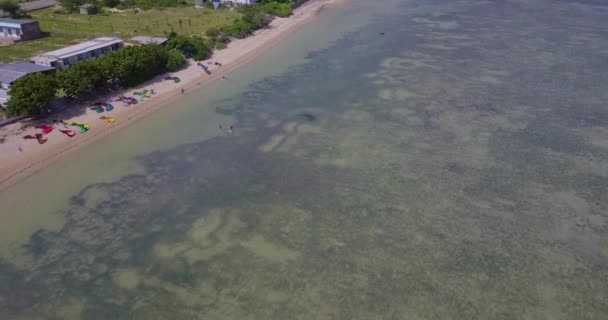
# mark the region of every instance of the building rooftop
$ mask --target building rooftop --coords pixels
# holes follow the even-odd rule
[[[16,24],[21,25],[33,22],[34,21],[22,20],[6,18],[0,18],[0,24]]]
[[[92,4],[87,3],[85,4],[84,4],[78,7],[81,8],[85,8],[83,9],[89,8],[93,6]]]
[[[4,64],[0,64],[0,82],[3,83],[9,84],[18,79],[30,73],[40,72],[53,70],[54,68],[46,66],[31,63],[17,62],[18,63]]]
[[[130,39],[128,40],[131,42],[135,42],[143,44],[161,44],[165,43],[168,39],[167,38],[155,37],[141,36],[137,36]]]
[[[39,56],[52,57],[57,59],[61,59],[79,54],[107,46],[113,44],[122,42],[122,40],[118,38],[112,37],[101,37],[95,39],[61,49],[41,54]]]
[[[23,2],[19,4],[22,10],[27,11],[31,11],[49,7],[51,7],[57,4],[57,0],[39,0],[35,1],[27,2],[23,3]]]

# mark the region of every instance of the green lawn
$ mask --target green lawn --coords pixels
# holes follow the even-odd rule
[[[131,10],[118,13],[110,13],[102,15],[54,14],[51,8],[30,12],[33,20],[39,21],[42,30],[51,34],[46,37],[9,46],[0,47],[0,60],[8,62],[27,59],[39,53],[49,51],[67,46],[71,41],[84,40],[99,36],[115,36],[125,39],[138,35],[157,36],[164,36],[165,32],[174,31],[185,34],[203,34],[208,28],[227,24],[237,17],[239,13],[227,10],[194,9],[193,7],[183,7],[179,8],[154,9],[137,13]]]

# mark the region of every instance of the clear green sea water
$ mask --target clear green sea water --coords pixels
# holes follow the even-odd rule
[[[371,1],[356,0],[323,11],[315,22],[306,26],[250,65],[117,133],[46,169],[0,195],[0,319],[551,319],[608,319],[608,45],[608,4],[598,0],[511,0],[493,1],[401,0]],[[234,135],[218,129],[219,124],[236,126]]]

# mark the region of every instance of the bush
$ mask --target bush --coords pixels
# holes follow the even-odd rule
[[[121,3],[119,0],[102,0],[103,5],[107,7],[113,8],[117,6]]]
[[[216,41],[218,43],[226,44],[230,43],[231,40],[229,36],[223,34],[217,38]]]
[[[241,39],[246,37],[251,34],[254,30],[252,25],[241,19],[236,19],[233,23],[222,28],[222,31],[231,36],[237,38]]]
[[[286,17],[290,16],[293,12],[293,11],[289,3],[281,3],[273,1],[274,2],[269,2],[260,4],[259,6],[260,10],[266,13],[281,17]]]
[[[215,27],[211,27],[213,28],[208,29],[205,34],[208,37],[214,39],[220,36],[220,34],[221,34],[219,29]]]
[[[168,57],[167,61],[166,66],[167,71],[174,71],[180,68],[185,62],[185,58],[182,53],[176,50],[172,50],[168,52]]]
[[[180,51],[187,57],[191,57],[196,60],[203,60],[209,56],[210,52],[209,45],[205,42],[203,38],[199,36],[191,36],[179,35],[175,32],[171,32],[168,36],[168,40],[166,46],[169,49],[175,49]]]
[[[59,1],[66,12],[69,13],[77,12],[79,6],[85,3],[85,1],[83,0],[59,0]]]

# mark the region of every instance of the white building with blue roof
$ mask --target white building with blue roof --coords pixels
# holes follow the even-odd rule
[[[39,24],[37,21],[21,20],[4,18],[0,18],[0,38],[9,39],[16,42],[21,41],[34,39],[40,37],[42,34],[40,30]]]

